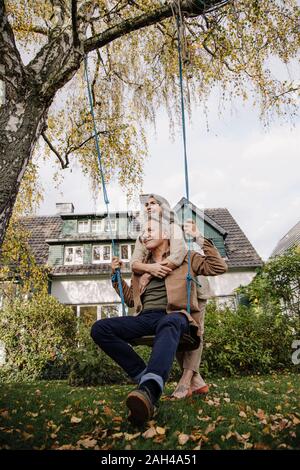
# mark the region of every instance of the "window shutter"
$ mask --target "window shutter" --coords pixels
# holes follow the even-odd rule
[[[90,244],[84,244],[83,247],[83,264],[91,264],[92,262],[92,245]]]
[[[48,264],[52,266],[63,265],[64,251],[64,246],[62,245],[50,245],[49,248]]]

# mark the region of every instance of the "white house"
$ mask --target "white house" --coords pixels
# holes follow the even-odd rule
[[[84,318],[89,322],[98,319],[121,314],[121,302],[111,285],[110,276],[110,265],[113,249],[108,220],[105,213],[95,213],[75,214],[73,204],[57,204],[58,214],[54,216],[39,216],[24,218],[23,223],[31,233],[30,244],[38,262],[42,264],[48,263],[51,267],[51,275],[49,292],[61,302],[72,306],[76,315]],[[255,275],[256,269],[263,264],[261,259],[228,210],[223,208],[201,210],[192,204],[189,210],[206,237],[211,239],[228,265],[228,272],[215,278],[210,278],[210,283],[218,302],[235,302],[235,289],[241,285],[247,285]],[[123,277],[129,280],[131,275],[129,261],[134,248],[135,240],[140,232],[139,213],[120,212],[111,214],[111,222],[114,238],[114,251],[124,262]],[[174,208],[181,222],[185,221],[186,201],[183,197]]]

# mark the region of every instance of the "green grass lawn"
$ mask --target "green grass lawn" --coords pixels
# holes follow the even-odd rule
[[[127,422],[126,395],[133,387],[125,386],[110,386],[79,388],[72,388],[65,382],[45,382],[0,384],[0,449],[140,449],[185,449],[300,449],[300,375],[284,374],[236,378],[216,379],[211,383],[210,392],[205,399],[199,397],[173,401],[166,396],[173,388],[174,384],[169,384],[160,405],[158,414],[142,428],[135,428]]]

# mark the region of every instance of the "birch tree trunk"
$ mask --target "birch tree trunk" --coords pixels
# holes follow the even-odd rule
[[[54,28],[50,31],[47,43],[27,66],[24,65],[16,45],[13,31],[9,23],[5,8],[5,0],[0,0],[0,78],[5,84],[5,104],[0,107],[0,247],[1,247],[16,199],[21,181],[36,144],[46,126],[48,110],[58,90],[62,88],[73,76],[79,68],[85,53],[102,47],[114,40],[131,32],[156,23],[172,16],[173,10],[169,3],[162,2],[161,6],[152,11],[129,19],[121,20],[119,24],[109,28],[96,36],[85,39],[85,33],[88,26],[86,9],[83,15],[76,15],[77,1],[72,0],[68,14],[64,11],[59,9],[63,3],[58,0],[52,0],[58,9],[59,16]],[[227,0],[208,0],[204,3],[187,0],[181,0],[182,8],[189,13],[198,15],[213,6],[224,5]],[[87,2],[91,7],[89,14],[93,13],[93,2]]]

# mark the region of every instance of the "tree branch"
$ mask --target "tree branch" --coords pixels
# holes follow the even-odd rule
[[[47,144],[51,150],[56,156],[60,162],[62,169],[64,169],[68,168],[69,162],[68,158],[67,157],[67,153],[65,156],[65,161],[63,158],[60,154],[55,148],[50,141],[46,135],[45,132],[41,132],[43,133],[41,134],[44,140]]]
[[[55,154],[59,161],[62,169],[65,169],[69,167],[69,155],[74,152],[78,150],[88,143],[88,142],[94,138],[94,134],[93,134],[86,139],[81,143],[77,145],[69,146],[63,157],[62,155],[61,155],[48,138],[44,131],[43,133],[42,131],[42,136],[44,140],[47,144],[52,152]],[[115,130],[114,128],[112,131],[99,131],[98,130],[97,135],[103,134],[101,135],[109,134]]]
[[[90,136],[85,140],[81,143],[79,145],[70,147],[67,152],[66,155],[68,155],[78,150],[88,143],[90,140],[94,139],[95,134],[93,134]],[[103,134],[101,135],[107,135],[114,131],[114,129],[111,131],[99,131],[98,130],[97,135]]]
[[[75,48],[79,46],[80,43],[78,34],[77,19],[77,0],[72,0],[71,8],[72,22],[73,41],[73,44]]]
[[[127,19],[97,35],[87,39],[84,43],[84,49],[86,53],[106,45],[116,39],[137,30],[154,24],[170,17],[173,15],[173,10],[171,4],[166,4],[148,13],[145,13],[134,18]],[[183,12],[187,12],[190,14],[195,14],[199,15],[220,4],[223,6],[224,1],[220,0],[208,0],[205,5],[202,5],[202,8],[194,6],[189,0],[181,0],[181,8]]]

